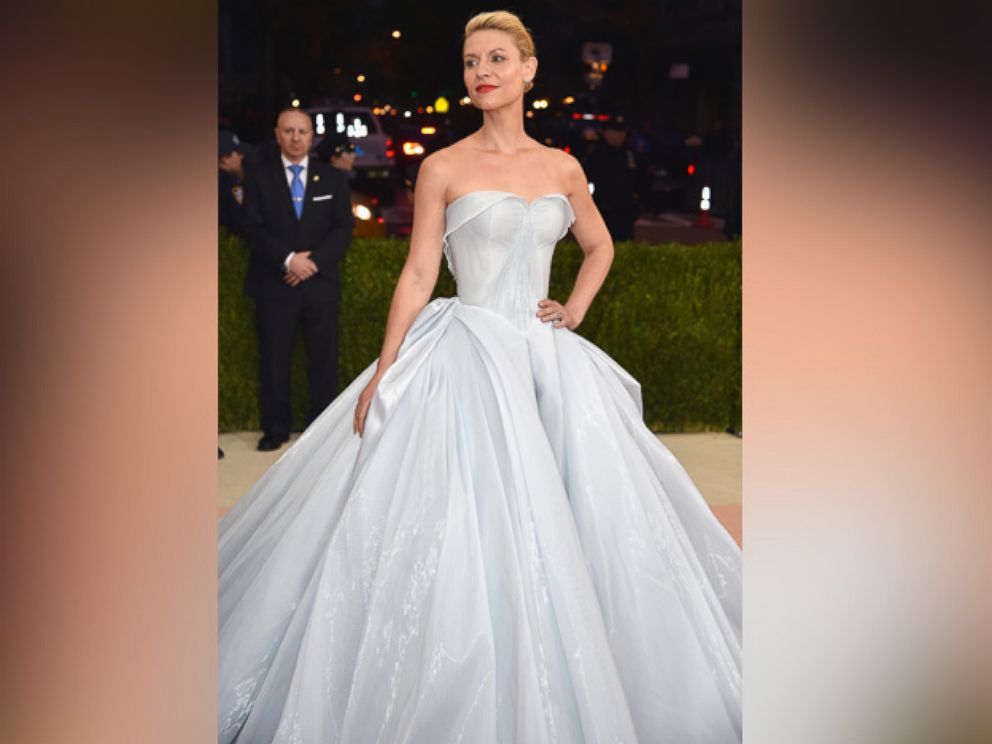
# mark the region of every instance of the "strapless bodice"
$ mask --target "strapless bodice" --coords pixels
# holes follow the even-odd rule
[[[547,296],[551,262],[555,245],[563,237],[574,220],[574,214],[566,195],[557,193],[548,194],[531,201],[511,192],[483,190],[470,192],[452,201],[445,211],[444,252],[457,285],[457,294],[462,303],[489,308],[524,329],[532,322],[538,309],[537,302]]]

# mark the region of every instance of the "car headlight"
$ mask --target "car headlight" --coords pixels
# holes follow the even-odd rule
[[[366,206],[362,204],[353,204],[353,215],[360,220],[367,221],[372,219],[372,211]]]

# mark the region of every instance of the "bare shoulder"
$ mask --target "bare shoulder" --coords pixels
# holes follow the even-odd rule
[[[424,178],[428,179],[434,189],[438,190],[446,197],[450,196],[452,184],[459,179],[460,174],[464,179],[464,173],[471,170],[470,164],[473,157],[472,147],[469,143],[470,137],[466,137],[432,153],[425,158],[418,171],[418,183]]]
[[[422,162],[418,171],[418,180],[426,176],[433,181],[448,184],[459,171],[464,170],[467,148],[462,144],[466,140],[461,140],[427,155]]]
[[[438,193],[443,197],[452,174],[455,172],[454,161],[449,147],[434,152],[425,157],[418,169],[416,179],[418,192],[422,190]]]
[[[548,147],[551,161],[565,180],[578,176],[582,176],[583,170],[578,160],[572,155],[559,148]]]
[[[561,149],[553,147],[543,146],[545,160],[556,175],[559,182],[567,186],[566,192],[570,194],[577,189],[585,189],[586,179],[580,163],[575,157]]]
[[[422,177],[426,175],[441,176],[450,168],[452,159],[449,146],[436,151],[426,156],[422,162],[418,170],[418,177]]]
[[[464,163],[464,159],[472,153],[476,139],[475,134],[471,134],[444,147],[432,153],[427,159],[431,159],[435,160],[439,167],[451,167],[457,163]]]

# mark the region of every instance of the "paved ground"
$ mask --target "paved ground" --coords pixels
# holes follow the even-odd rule
[[[741,480],[742,440],[734,436],[722,433],[693,433],[689,434],[666,434],[658,436],[679,460],[690,474],[718,518],[741,545]],[[219,435],[219,446],[225,451],[225,457],[219,461],[219,511],[221,515],[234,504],[288,448],[299,435],[293,435],[291,441],[275,452],[259,452],[255,450],[260,432],[234,432]]]
[[[642,214],[635,223],[634,233],[637,240],[653,243],[661,243],[674,242],[689,245],[712,242],[726,242],[727,238],[723,231],[723,220],[716,217],[711,218],[711,225],[704,227],[694,225],[696,215],[677,212],[666,212],[658,215]]]

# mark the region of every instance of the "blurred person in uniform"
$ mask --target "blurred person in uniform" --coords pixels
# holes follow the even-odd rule
[[[309,114],[291,107],[280,112],[274,132],[280,150],[278,157],[263,159],[247,174],[244,205],[250,252],[249,265],[245,284],[246,292],[254,298],[260,357],[260,386],[263,435],[257,446],[260,451],[276,450],[289,439],[291,420],[290,374],[293,344],[297,329],[302,326],[308,361],[309,408],[308,423],[312,423],[336,395],[338,379],[338,310],[341,290],[340,265],[350,242],[353,224],[350,191],[345,173],[309,154],[314,131]]]
[[[352,211],[356,218],[353,237],[383,237],[386,233],[384,222],[379,217],[379,209],[378,200],[367,193],[362,181],[356,177],[354,167],[356,159],[356,145],[342,132],[333,131],[328,133],[314,151],[316,157],[342,172],[350,179]]]
[[[243,189],[246,147],[232,131],[224,129],[219,131],[219,164],[218,185],[219,189],[218,218],[219,226],[244,238]],[[223,450],[218,447],[218,459],[225,457]]]
[[[219,195],[218,212],[219,224],[230,232],[245,237],[243,209],[246,147],[231,130],[219,130],[219,172],[218,177]]]
[[[634,236],[634,224],[640,212],[637,190],[637,165],[633,154],[626,146],[626,130],[622,116],[617,115],[611,117],[604,125],[600,142],[590,150],[582,164],[592,188],[592,196],[614,241],[632,240]]]
[[[329,131],[315,150],[315,155],[321,160],[327,162],[332,166],[345,172],[351,179],[354,174],[354,165],[356,158],[356,147],[343,132]]]

